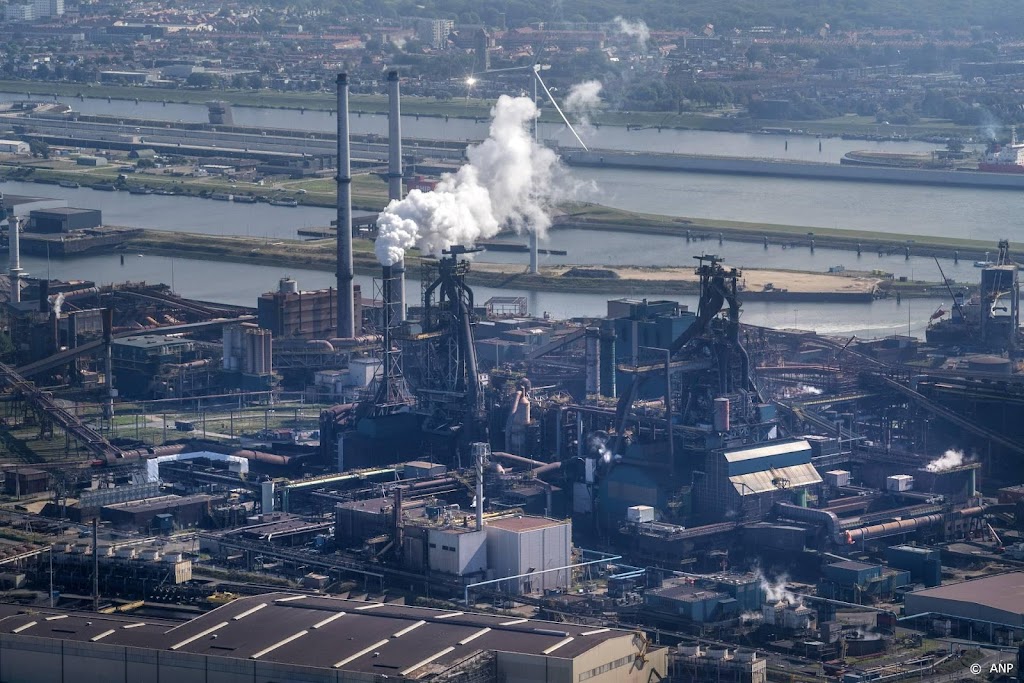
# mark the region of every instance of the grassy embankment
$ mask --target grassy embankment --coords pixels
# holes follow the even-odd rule
[[[816,121],[776,121],[723,116],[721,112],[697,113],[632,112],[605,110],[593,117],[593,124],[600,125],[671,128],[726,131],[749,131],[764,128],[790,128],[814,135],[852,135],[891,136],[953,135],[970,136],[978,133],[974,128],[957,126],[944,119],[924,119],[912,126],[879,125],[873,117],[850,115]],[[120,99],[158,102],[204,104],[211,99],[221,99],[240,106],[333,111],[337,101],[332,93],[291,93],[244,90],[166,89],[162,88],[31,81],[0,81],[0,91],[30,94],[36,97],[58,96]],[[404,96],[402,106],[404,115],[483,119],[488,118],[493,101],[461,97],[446,101],[414,96]],[[366,113],[385,114],[388,110],[386,95],[351,94],[350,107],[353,114]],[[548,107],[543,110],[542,121],[558,122],[561,118]]]

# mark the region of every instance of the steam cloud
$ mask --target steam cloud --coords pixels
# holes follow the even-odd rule
[[[948,449],[943,455],[927,464],[925,468],[926,471],[934,473],[942,472],[956,468],[964,464],[964,452],[953,449]]]
[[[819,395],[823,393],[821,389],[811,385],[804,384],[800,384],[798,389],[801,393],[813,395]]]
[[[402,259],[406,250],[415,246],[434,256],[456,244],[470,246],[482,239],[493,237],[504,227],[510,227],[518,232],[526,230],[543,236],[551,224],[549,210],[553,205],[574,195],[579,187],[564,170],[553,151],[536,143],[528,132],[528,123],[539,115],[538,109],[529,98],[501,96],[492,111],[492,119],[488,139],[467,149],[468,162],[453,174],[445,174],[432,192],[412,190],[405,199],[392,201],[378,217],[378,236],[375,246],[376,255],[383,265],[392,265]]]
[[[625,35],[636,38],[639,46],[642,51],[646,51],[648,42],[650,38],[650,30],[646,23],[642,20],[631,21],[627,20],[621,16],[616,16],[613,21],[618,30]]]
[[[597,110],[601,102],[600,93],[603,87],[602,83],[596,79],[572,85],[564,103],[565,109],[575,114],[584,126],[589,126],[590,118]]]
[[[600,455],[603,462],[608,463],[612,460],[613,455],[607,445],[607,439],[595,434],[591,434],[588,439],[588,444],[591,450]]]
[[[760,568],[755,570],[755,578],[759,581],[761,589],[764,591],[766,603],[775,604],[781,601],[785,601],[792,605],[801,605],[802,601],[791,591],[787,587],[788,575],[784,574],[780,575],[774,579],[769,579]]]

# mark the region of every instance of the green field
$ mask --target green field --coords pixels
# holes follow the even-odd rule
[[[873,117],[845,116],[815,121],[774,121],[726,116],[721,113],[678,113],[602,110],[592,117],[592,124],[602,125],[736,131],[758,130],[764,127],[790,128],[810,134],[835,135],[846,133],[862,135],[901,135],[956,134],[967,136],[976,134],[976,128],[955,125],[946,120],[924,119],[912,126],[887,126],[877,123]],[[320,110],[335,110],[336,99],[333,93],[286,93],[263,90],[207,90],[187,88],[164,88],[8,80],[0,82],[0,91],[29,94],[38,99],[59,96],[202,104],[213,99],[221,99],[241,106]],[[402,101],[403,115],[418,116],[487,119],[494,103],[490,100],[459,98],[445,101],[415,96],[404,96]],[[350,109],[353,116],[362,113],[383,114],[388,112],[387,96],[382,95],[351,94]],[[542,111],[542,121],[558,122],[562,119],[549,106]]]

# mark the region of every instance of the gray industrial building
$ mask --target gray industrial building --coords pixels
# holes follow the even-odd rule
[[[994,636],[996,630],[1016,630],[1018,639],[1024,632],[1024,572],[1017,571],[991,576],[949,585],[921,590],[906,594],[904,610],[906,616],[910,617],[922,615],[932,619],[948,618],[958,621],[962,634],[967,634],[968,629],[977,637],[986,634]]]
[[[66,233],[77,230],[96,228],[102,226],[102,215],[101,210],[69,207],[57,207],[53,208],[31,210],[28,231],[40,233]]]
[[[145,683],[149,681],[204,680],[208,683],[292,681],[311,683],[367,683],[390,680],[558,683],[639,683],[666,677],[668,652],[629,631],[349,600],[313,595],[274,593],[242,598],[180,625],[158,619],[50,610],[22,613],[17,605],[0,605],[0,679],[13,683],[60,682]]]

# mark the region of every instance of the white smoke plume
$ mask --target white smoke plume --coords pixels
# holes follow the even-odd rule
[[[650,38],[650,30],[647,24],[642,20],[631,21],[627,20],[621,16],[616,16],[613,21],[617,29],[622,33],[628,36],[636,38],[641,51],[646,51],[648,42]]]
[[[936,473],[942,472],[959,467],[964,464],[964,454],[961,450],[949,449],[941,456],[925,465],[925,470],[929,472]]]
[[[816,395],[820,395],[824,392],[820,388],[810,385],[805,384],[801,384],[797,387],[799,391],[804,394]]]
[[[765,602],[771,604],[775,604],[781,601],[785,601],[792,605],[802,605],[802,600],[787,587],[788,575],[784,574],[780,575],[773,580],[768,578],[759,567],[755,571],[755,578],[759,581],[761,589],[765,592]]]
[[[551,224],[549,210],[553,205],[574,195],[579,188],[564,169],[553,151],[536,143],[528,132],[528,124],[538,116],[538,109],[529,98],[501,96],[493,110],[489,138],[467,150],[468,161],[455,174],[445,174],[432,192],[412,190],[405,199],[392,201],[378,217],[378,236],[375,247],[378,259],[384,265],[392,265],[402,259],[405,251],[415,246],[425,253],[437,256],[455,244],[470,246],[482,239],[493,237],[503,228],[508,227],[520,232],[524,230],[544,235]]]
[[[613,455],[607,445],[608,439],[596,434],[591,434],[588,438],[588,445],[592,451],[600,455],[602,460],[606,463],[611,462]]]
[[[565,109],[575,114],[585,128],[590,126],[590,117],[595,114],[601,103],[600,93],[604,85],[599,80],[591,80],[572,85],[569,93],[564,102]]]

